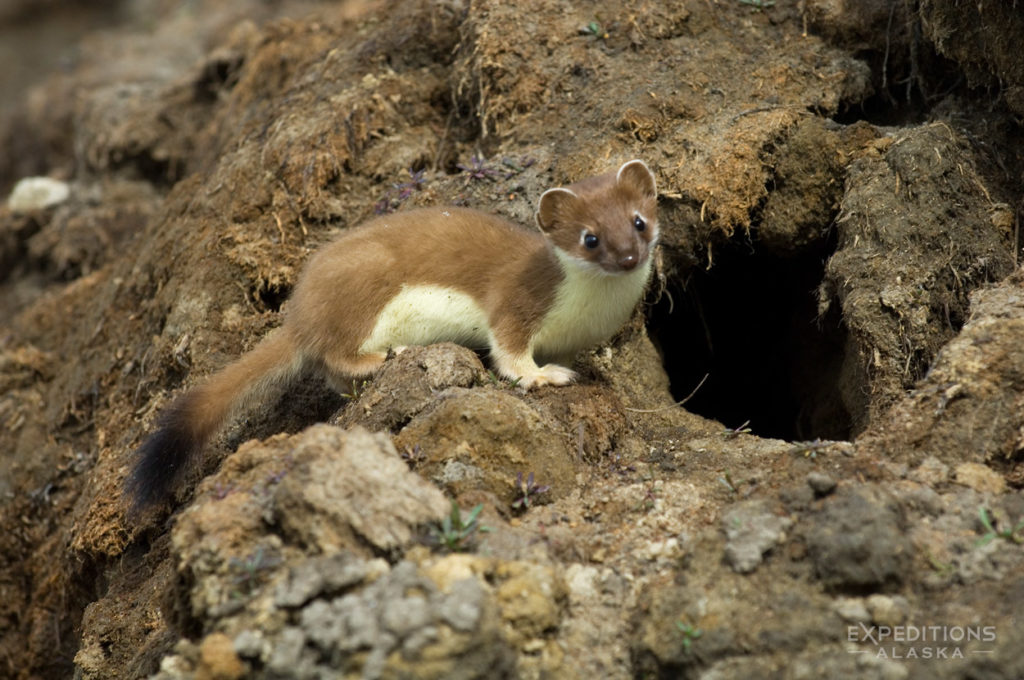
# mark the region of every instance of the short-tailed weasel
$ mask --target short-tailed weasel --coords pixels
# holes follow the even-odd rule
[[[628,320],[648,282],[658,232],[655,177],[641,160],[632,160],[616,171],[543,193],[535,216],[542,233],[530,232],[496,216],[456,207],[425,208],[383,216],[349,231],[314,254],[299,277],[281,327],[268,334],[253,350],[177,399],[161,414],[158,430],[142,443],[126,485],[136,509],[167,500],[188,465],[238,406],[298,374],[306,364],[320,368],[339,392],[352,380],[371,375],[384,363],[388,350],[449,340],[476,349],[489,348],[494,369],[524,387],[567,384],[576,377],[568,367],[577,352],[608,339]]]

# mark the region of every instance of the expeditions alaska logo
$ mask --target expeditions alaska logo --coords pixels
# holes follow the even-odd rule
[[[940,625],[920,626],[914,625],[880,626],[859,624],[847,626],[847,641],[872,646],[876,649],[850,649],[851,654],[871,654],[880,659],[962,659],[968,654],[985,654],[994,652],[991,645],[996,639],[996,626],[956,626]]]

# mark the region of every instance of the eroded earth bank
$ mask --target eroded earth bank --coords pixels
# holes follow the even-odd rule
[[[5,77],[0,129],[0,243],[0,676],[15,678],[923,678],[1024,678],[1024,273],[1020,270],[1024,11],[1011,2],[621,1],[608,3],[453,1],[66,3],[9,2],[0,14],[4,55],[20,64]],[[525,392],[490,375],[485,358],[453,345],[409,349],[344,399],[313,377],[234,422],[169,507],[128,518],[119,494],[133,451],[173,397],[253,346],[278,321],[303,260],[322,242],[377,213],[442,203],[473,205],[529,225],[543,190],[612,169],[628,158],[644,158],[657,174],[662,234],[655,277],[643,305],[616,339],[577,358],[578,385]],[[48,175],[71,190],[53,201],[10,194],[20,178]],[[463,512],[482,505],[476,531],[438,530],[454,499]]]

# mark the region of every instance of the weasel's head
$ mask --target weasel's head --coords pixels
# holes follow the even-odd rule
[[[555,247],[598,272],[610,274],[628,273],[647,263],[658,237],[656,177],[642,160],[632,160],[621,166],[617,172],[588,179],[566,187],[548,190],[541,197],[536,215],[537,223]]]

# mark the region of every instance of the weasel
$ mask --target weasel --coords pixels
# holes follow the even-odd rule
[[[643,161],[631,160],[614,172],[543,193],[535,217],[542,233],[529,232],[497,216],[458,207],[421,208],[379,217],[348,231],[315,253],[300,274],[281,326],[268,334],[256,347],[200,385],[182,394],[159,416],[158,429],[141,444],[125,488],[136,510],[168,500],[187,466],[238,407],[296,376],[306,365],[320,368],[333,388],[342,393],[352,380],[370,376],[382,365],[389,351],[448,340],[475,349],[488,348],[496,372],[526,388],[570,383],[577,376],[568,366],[578,351],[607,340],[627,321],[648,284],[658,232],[655,177]]]

